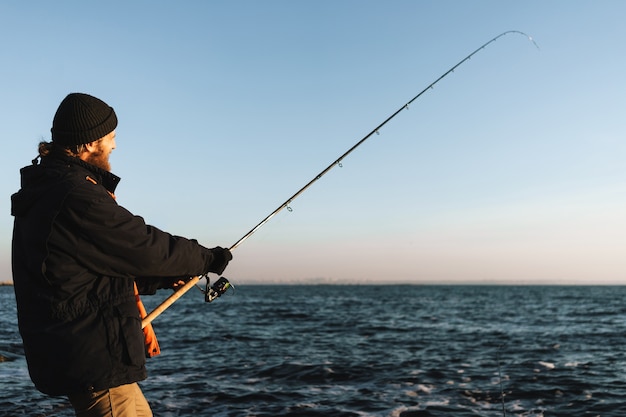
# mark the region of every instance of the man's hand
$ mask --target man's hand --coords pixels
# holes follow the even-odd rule
[[[173,282],[171,286],[171,288],[175,291],[179,290],[178,289],[186,284],[186,281],[182,280],[178,280],[177,282]]]
[[[207,272],[211,272],[215,273],[219,275],[224,271],[232,257],[231,250],[220,247],[216,247],[211,249],[213,257],[208,266]]]

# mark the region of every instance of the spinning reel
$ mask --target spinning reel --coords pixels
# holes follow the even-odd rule
[[[211,285],[208,276],[205,276],[206,280],[207,280],[205,290],[201,290],[205,295],[205,302],[211,302],[222,295],[231,287],[234,291],[234,286],[224,277],[220,277],[216,282]]]

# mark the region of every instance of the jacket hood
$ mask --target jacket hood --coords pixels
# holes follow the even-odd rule
[[[11,215],[19,217],[25,215],[32,206],[40,199],[45,196],[46,184],[54,177],[58,177],[58,175],[51,175],[54,173],[41,168],[41,165],[32,165],[20,169],[21,183],[21,189],[16,193],[11,196]]]

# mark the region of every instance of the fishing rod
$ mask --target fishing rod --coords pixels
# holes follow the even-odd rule
[[[521,31],[512,30],[504,32],[493,38],[479,47],[444,73],[388,117],[381,123],[329,165],[272,212],[268,215],[237,241],[229,248],[230,251],[234,250],[265,224],[281,211],[286,208],[291,212],[290,203],[337,165],[341,166],[342,160],[373,135],[378,134],[380,129],[405,109],[408,109],[410,105],[427,91],[432,88],[440,81],[480,51],[503,36],[510,34],[517,34],[525,36],[529,40],[538,48],[532,37]],[[205,294],[205,301],[210,302],[221,295],[232,286],[226,278],[222,277],[212,286],[209,285],[209,280],[206,274],[194,277],[162,303],[158,306],[147,316],[142,320],[142,327],[144,327],[152,321],[186,292],[197,284],[200,279],[207,278],[207,283]]]

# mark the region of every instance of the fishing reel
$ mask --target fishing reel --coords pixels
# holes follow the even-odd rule
[[[205,276],[206,280],[206,285],[205,290],[201,291],[205,294],[205,302],[211,302],[222,295],[231,287],[234,291],[234,286],[224,277],[220,277],[212,286],[208,277],[209,276]]]

